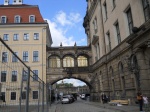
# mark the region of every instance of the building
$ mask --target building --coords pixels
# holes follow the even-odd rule
[[[4,5],[0,5],[0,36],[3,40],[15,53],[27,66],[30,66],[30,68],[36,75],[35,81],[36,80],[40,79],[46,83],[46,47],[50,47],[52,43],[51,35],[48,23],[44,20],[41,14],[38,6],[34,5],[29,5],[23,4],[23,0],[13,0],[13,4],[9,4],[9,0],[4,0]],[[3,60],[2,61],[2,57],[0,57],[1,62],[0,77],[0,82],[2,86],[2,93],[5,97],[6,99],[6,103],[13,103],[18,104],[19,102],[19,95],[21,76],[19,75],[17,70],[7,70],[3,71],[2,67],[4,64],[3,62],[5,61],[5,63],[8,67],[9,68],[9,65],[14,67],[18,65],[18,60],[12,57],[14,56],[1,47],[1,55],[5,55],[5,59]],[[31,93],[30,95],[31,99],[38,99],[38,88],[32,88],[31,86]],[[16,88],[9,88],[3,85],[15,86],[16,84]],[[37,97],[35,98],[34,96],[36,93]]]
[[[112,99],[130,99],[132,104],[135,102],[136,94],[139,90],[140,91],[150,97],[150,87],[149,89],[150,81],[150,54],[149,56],[150,48],[150,8],[149,6],[150,0],[86,0],[88,5],[87,6],[87,11],[85,16],[83,25],[88,38],[88,45],[91,45],[92,53],[92,65],[93,75],[97,75],[100,82],[96,84],[97,88],[96,87],[93,93],[93,97],[98,95],[100,96],[103,92],[107,94]]]

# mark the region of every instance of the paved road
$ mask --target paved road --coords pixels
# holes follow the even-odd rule
[[[98,106],[92,105],[88,103],[85,102],[88,102],[80,99],[78,99],[78,100],[70,104],[63,104],[59,103],[57,104],[55,112],[121,112],[119,111],[110,109],[104,108]]]

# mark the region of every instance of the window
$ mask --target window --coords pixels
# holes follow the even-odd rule
[[[63,67],[74,67],[74,59],[72,57],[68,56],[64,58],[63,61]]]
[[[15,81],[17,81],[17,71],[12,71],[12,79],[13,83]]]
[[[33,81],[38,81],[38,70],[33,70],[34,74],[33,75]]]
[[[88,62],[86,57],[82,56],[80,56],[77,58],[78,62],[78,67],[83,67],[88,66]]]
[[[106,21],[108,18],[107,11],[107,7],[106,2],[103,4],[104,8],[105,15]]]
[[[1,71],[1,82],[6,82],[6,76],[7,72],[5,71]]]
[[[94,31],[96,34],[98,29],[97,28],[97,18],[95,18],[93,22]]]
[[[24,40],[29,40],[29,35],[30,34],[26,33],[24,35]]]
[[[34,40],[39,40],[39,33],[34,33]]]
[[[36,62],[38,61],[38,51],[33,51],[33,61]]]
[[[16,92],[11,92],[11,100],[16,100]]]
[[[6,23],[6,18],[7,20],[6,16],[2,16],[1,19],[1,23]]]
[[[24,51],[23,54],[23,60],[24,62],[28,62],[28,51]]]
[[[9,37],[9,34],[4,34],[3,36],[3,40],[6,41],[8,41]]]
[[[34,15],[30,15],[29,18],[29,22],[31,23],[35,22],[35,16]]]
[[[12,55],[12,62],[18,62],[18,58],[14,55]],[[17,55],[19,54],[17,52],[13,52]]]
[[[14,41],[18,41],[19,39],[19,34],[14,34],[13,39]]]
[[[33,91],[33,99],[38,99],[38,91]]]
[[[5,99],[5,92],[1,92],[1,99],[4,101],[2,102],[6,102]]]
[[[23,71],[23,76],[22,80],[25,81],[27,81],[28,75],[28,71],[23,70],[25,71]]]
[[[16,15],[18,16],[15,16],[14,21],[16,23],[20,23],[20,16]]]
[[[142,0],[143,6],[143,8],[145,19],[146,22],[150,17],[149,12],[149,5],[148,0]]]
[[[133,32],[132,31],[133,25],[133,21],[132,17],[131,8],[130,8],[126,11],[128,23],[129,31],[129,33],[132,34]]]
[[[108,32],[105,34],[107,35],[108,43],[108,48],[109,46],[108,51],[112,50],[111,49],[111,45],[110,34],[109,32]]]
[[[22,99],[26,99],[26,91],[23,91],[22,94]]]
[[[115,24],[117,37],[118,43],[118,44],[121,43],[121,38],[120,34],[119,23],[118,22]]]
[[[8,60],[8,53],[7,52],[3,52],[2,55],[2,62],[7,62]]]
[[[60,67],[60,58],[56,56],[51,56],[49,60],[50,65],[48,66],[53,67]]]

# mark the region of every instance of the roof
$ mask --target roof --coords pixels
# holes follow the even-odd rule
[[[18,15],[21,17],[21,23],[29,23],[29,16],[31,15],[35,15],[35,23],[45,23],[45,22],[41,14],[38,6],[34,5],[29,5],[24,4],[20,5],[0,5],[0,17],[2,16],[6,16],[7,18],[7,23],[5,24],[10,23],[14,23],[14,18],[17,14]]]

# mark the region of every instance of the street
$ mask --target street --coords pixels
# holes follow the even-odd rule
[[[88,101],[82,100],[78,98],[78,100],[70,104],[61,104],[60,102],[57,104],[56,105],[55,112],[121,112],[119,110],[115,110],[104,108],[94,105],[93,105]],[[49,111],[52,112],[54,111]]]

